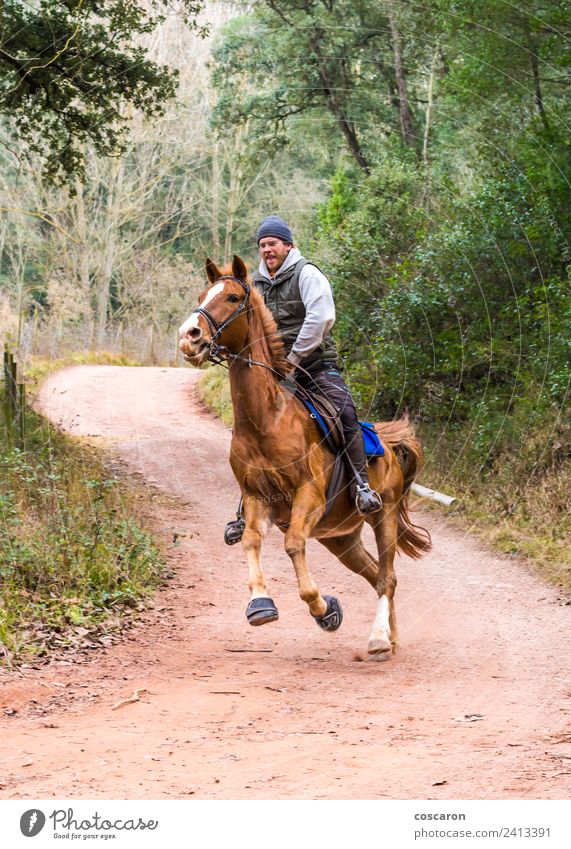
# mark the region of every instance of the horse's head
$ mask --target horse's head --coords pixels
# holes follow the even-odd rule
[[[243,349],[248,331],[248,312],[250,292],[245,264],[240,257],[234,256],[231,271],[227,272],[221,271],[211,259],[206,259],[206,274],[211,284],[199,295],[199,305],[179,329],[179,347],[187,361],[195,367],[202,365],[212,352],[213,346],[222,347],[233,353],[238,353]]]

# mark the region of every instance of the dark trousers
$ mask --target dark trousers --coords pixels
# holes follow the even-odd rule
[[[368,483],[367,466],[364,451],[363,443],[356,410],[351,394],[342,377],[335,362],[324,362],[312,367],[310,376],[297,369],[294,375],[297,382],[310,392],[318,392],[326,396],[338,412],[344,433],[346,445],[345,451],[352,464],[365,483]],[[353,472],[348,463],[350,478],[353,479]]]

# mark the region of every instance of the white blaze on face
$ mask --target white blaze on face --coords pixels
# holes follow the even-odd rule
[[[179,329],[179,338],[183,338],[187,334],[190,329],[198,326],[199,313],[194,312],[183,324]],[[219,282],[210,288],[205,298],[200,305],[202,308],[206,308],[209,302],[224,290],[224,282]]]

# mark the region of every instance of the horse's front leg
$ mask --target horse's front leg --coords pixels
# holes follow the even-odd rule
[[[314,484],[306,484],[297,491],[293,502],[290,523],[285,535],[285,550],[292,560],[298,582],[300,598],[308,605],[311,614],[322,628],[329,631],[337,630],[342,620],[342,612],[338,600],[329,596],[322,596],[309,571],[306,560],[306,540],[322,515],[324,504],[323,499]]]
[[[261,499],[250,496],[244,496],[243,508],[245,523],[245,528],[242,539],[242,544],[248,561],[249,577],[248,584],[251,596],[246,612],[246,616],[250,624],[256,626],[277,620],[279,616],[278,611],[272,599],[268,597],[265,579],[261,566],[261,548],[262,540],[270,525],[265,505]]]

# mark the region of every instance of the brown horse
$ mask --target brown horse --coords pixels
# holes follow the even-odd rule
[[[421,463],[421,448],[407,419],[374,425],[385,447],[385,455],[369,462],[369,481],[382,495],[383,509],[367,516],[357,513],[346,488],[338,495],[330,512],[324,517],[328,486],[335,458],[324,442],[323,435],[303,404],[280,384],[279,378],[292,367],[285,359],[283,345],[272,316],[256,289],[249,285],[245,263],[236,255],[230,270],[221,270],[210,260],[205,261],[209,285],[199,297],[199,306],[179,329],[180,348],[188,362],[197,367],[210,358],[228,361],[235,422],[231,446],[230,462],[242,493],[246,527],[242,539],[248,562],[251,600],[246,613],[252,625],[278,618],[277,609],[268,595],[260,560],[262,538],[273,523],[285,533],[285,548],[293,563],[301,597],[318,623],[327,630],[334,630],[341,624],[342,614],[337,600],[321,594],[306,564],[306,539],[314,536],[350,570],[364,577],[378,593],[378,604],[367,651],[378,659],[388,659],[398,643],[394,599],[396,581],[393,561],[397,550],[415,559],[431,548],[429,532],[412,524],[408,510],[408,491]],[[372,526],[377,541],[378,559],[368,552],[360,539],[364,520]]]

